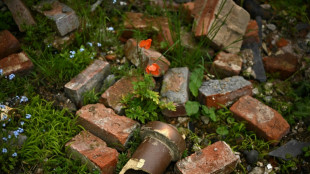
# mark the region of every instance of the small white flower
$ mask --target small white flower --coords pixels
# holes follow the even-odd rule
[[[4,75],[3,74],[3,69],[0,69],[0,76]]]
[[[114,4],[118,1],[115,0],[113,0],[113,4]]]
[[[82,46],[82,48],[80,48],[80,52],[83,52],[85,50]]]
[[[74,58],[74,55],[70,55],[70,58]]]
[[[101,43],[98,42],[97,45],[99,47],[103,46],[101,44]]]

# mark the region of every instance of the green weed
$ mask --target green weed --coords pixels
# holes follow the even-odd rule
[[[122,102],[125,104],[125,115],[130,118],[133,119],[138,120],[143,124],[147,121],[154,121],[159,119],[159,117],[158,113],[163,109],[175,110],[175,107],[172,102],[167,103],[163,101],[161,101],[158,92],[152,91],[151,88],[153,88],[155,84],[154,85],[153,79],[150,75],[146,74],[145,73],[143,81],[133,82],[134,86],[134,91],[124,97]]]

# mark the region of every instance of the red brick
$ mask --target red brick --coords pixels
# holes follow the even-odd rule
[[[83,106],[83,101],[84,97],[83,96],[86,92],[94,89],[96,93],[97,92],[99,91],[102,85],[104,80],[110,73],[110,66],[108,62],[100,60],[96,60],[84,70],[75,77],[69,82],[65,85],[65,92],[68,97],[79,107]]]
[[[239,160],[239,157],[235,155],[229,145],[222,141],[220,141],[208,146],[200,151],[193,154],[177,162],[175,166],[176,173],[181,174],[214,174],[216,173],[227,174],[232,172],[236,166]]]
[[[136,77],[123,77],[122,79],[118,80],[115,84],[110,87],[101,95],[100,102],[104,104],[105,104],[105,106],[112,108],[115,112],[119,114],[123,112],[123,105],[121,102],[123,97],[132,92],[133,92],[133,86],[132,82],[134,82],[138,81],[138,78]]]
[[[97,137],[87,131],[84,130],[77,135],[71,140],[67,143],[66,144],[68,155],[70,157],[75,160],[81,160],[83,164],[86,164],[90,171],[91,170],[96,169],[100,171],[101,173],[106,174],[113,174],[116,168],[117,163],[119,154],[116,149],[111,148],[107,147],[106,143],[104,141]]]
[[[157,51],[150,48],[151,49],[141,49],[141,48],[136,45],[138,45],[136,40],[134,39],[129,39],[126,43],[124,49],[124,53],[127,59],[131,61],[135,66],[140,67],[143,69],[144,69],[149,65],[156,63],[159,65],[160,69],[160,74],[155,76],[155,75],[152,76],[157,77],[164,75],[167,71],[169,69],[170,63],[161,53]]]
[[[279,39],[276,43],[277,47],[281,48],[282,47],[287,46],[289,43],[289,41],[283,38]]]
[[[7,30],[4,30],[0,32],[0,59],[1,59],[19,51],[21,49],[19,41]]]
[[[28,57],[25,52],[19,52],[21,53],[11,54],[11,55],[0,60],[0,69],[3,69],[3,75],[7,75],[19,73],[24,73],[32,69],[33,68],[33,64],[32,62]]]
[[[35,25],[36,23],[31,14],[29,10],[22,1],[23,0],[4,0],[4,2],[8,7],[11,12],[16,24],[17,24],[19,29],[22,32],[26,30],[23,27],[23,25]]]
[[[78,119],[78,123],[84,127],[87,130],[98,137],[105,141],[109,146],[114,147],[119,150],[124,150],[126,145],[134,130],[139,127],[139,123],[127,117],[118,115],[111,109],[106,107],[102,104],[90,104],[82,107],[81,109],[77,111]]]
[[[260,42],[259,33],[258,35],[259,30],[258,25],[256,21],[257,20],[250,20],[247,26],[246,31],[244,37],[243,44],[248,43],[255,42],[259,43]]]
[[[220,105],[228,106],[237,100],[242,96],[247,95],[252,95],[252,86],[251,82],[247,81],[243,77],[239,76],[235,76],[227,78],[226,78],[222,80],[211,80],[204,82],[203,83],[199,89],[199,99],[202,104],[204,104],[209,107],[214,107],[218,109],[223,107]]]
[[[195,6],[194,8],[195,18],[193,26],[193,31],[196,37],[205,36],[210,39],[213,43],[215,47],[220,48],[224,48],[231,53],[235,53],[239,52],[242,42],[234,42],[240,39],[244,34],[246,30],[247,25],[250,19],[250,15],[244,9],[237,5],[231,0],[195,0]],[[217,14],[218,19],[214,18]],[[211,34],[210,31],[214,31]],[[221,9],[222,4],[224,4],[222,7]]]
[[[243,96],[235,103],[233,105],[229,110],[234,113],[235,117],[241,120],[248,121],[248,129],[255,131],[259,135],[267,140],[273,140],[278,141],[289,132],[290,126],[284,118],[275,110],[262,103],[258,100],[249,96]]]
[[[129,30],[137,29],[135,30],[146,31],[159,32],[158,36],[157,37],[159,41],[159,42],[166,41],[168,42],[170,46],[173,45],[174,41],[173,43],[171,32],[169,26],[168,18],[164,17],[145,17],[143,13],[139,13],[127,12],[126,14],[126,18],[124,24],[125,30],[122,35],[122,37],[129,39],[133,36],[133,32]]]
[[[298,68],[298,58],[293,55],[289,53],[284,53],[286,54],[283,54],[275,56],[264,57],[263,60],[264,65],[266,72],[271,73],[279,73],[281,79],[285,79],[287,78],[296,72]]]
[[[212,65],[216,75],[218,75],[221,77],[230,77],[235,75],[239,75],[240,72],[242,67],[242,59],[239,55],[230,53],[220,52],[216,57]]]

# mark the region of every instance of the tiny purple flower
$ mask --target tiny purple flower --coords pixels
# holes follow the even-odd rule
[[[8,139],[11,139],[11,135],[8,135]]]
[[[2,141],[7,141],[7,138],[5,137],[1,138],[4,140]]]
[[[12,155],[12,157],[16,157],[17,155],[17,153],[15,151]]]
[[[90,42],[85,43],[91,47],[94,45]]]
[[[20,103],[25,102],[29,101],[27,100],[29,99],[25,96],[21,96]]]
[[[22,121],[20,123],[22,127],[24,125],[24,121]]]
[[[2,148],[2,153],[7,153],[7,149],[6,148]]]
[[[1,125],[4,127],[7,125],[4,123]]]
[[[0,76],[4,75],[3,74],[3,69],[0,69]]]
[[[15,74],[10,74],[9,76],[9,80],[12,80],[15,76]]]
[[[98,42],[97,45],[99,47],[103,46],[101,44],[101,43]]]
[[[26,114],[26,119],[30,119],[31,118],[31,114]]]

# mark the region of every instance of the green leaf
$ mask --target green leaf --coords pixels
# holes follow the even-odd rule
[[[216,133],[218,133],[220,135],[227,135],[229,132],[226,126],[221,126],[216,129]]]
[[[217,120],[217,118],[215,114],[215,108],[211,107],[213,108],[209,108],[204,105],[202,105],[202,111],[203,115],[208,116],[212,121],[216,122]]]
[[[189,88],[191,92],[193,95],[193,96],[197,97],[198,95],[198,90],[202,83],[204,70],[203,66],[198,66],[198,68],[195,68],[193,72],[192,72],[190,77]]]
[[[188,116],[191,116],[196,114],[200,111],[199,110],[200,103],[195,101],[187,101],[185,105],[186,112]]]

